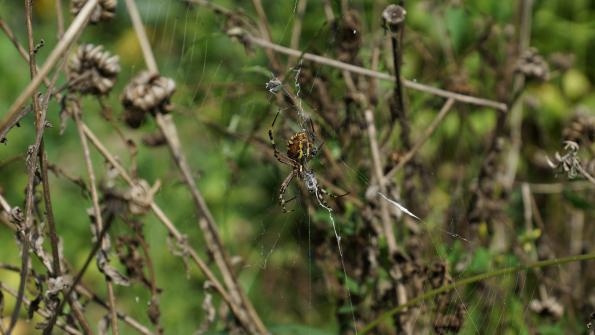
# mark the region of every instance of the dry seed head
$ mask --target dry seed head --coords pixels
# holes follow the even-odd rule
[[[143,121],[147,113],[166,113],[172,110],[171,98],[175,90],[175,83],[172,79],[164,77],[152,72],[147,71],[143,71],[128,84],[125,89],[121,99],[124,107],[126,109],[125,120],[128,125],[133,128],[137,128]]]
[[[515,71],[524,75],[528,79],[534,79],[542,81],[545,81],[549,79],[549,67],[547,63],[544,59],[538,52],[536,48],[529,48],[522,54],[516,64]]]
[[[70,59],[68,66],[68,73],[69,85],[72,90],[77,91],[84,94],[105,95],[113,88],[120,70],[119,60],[118,56],[113,56],[108,52],[103,50],[101,45],[86,44],[79,47],[78,51]]]
[[[575,142],[580,145],[584,144],[588,145],[595,141],[595,116],[587,114],[590,112],[581,110],[577,114],[573,116],[568,125],[564,128],[563,133],[563,140]]]
[[[402,6],[391,4],[385,8],[382,14],[383,21],[386,29],[392,32],[396,32],[399,30],[400,26],[404,21],[406,16],[406,10]]]
[[[101,21],[108,21],[114,17],[117,4],[117,0],[99,0],[98,3],[90,17],[90,22],[95,24]],[[86,4],[87,0],[72,0],[71,5],[71,11],[74,16],[78,15],[79,12],[85,4]]]

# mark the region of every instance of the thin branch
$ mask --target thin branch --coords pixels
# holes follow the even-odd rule
[[[376,136],[377,136],[373,112],[370,110],[366,110],[364,114],[367,124],[370,146],[372,154],[372,159],[374,174],[378,183],[380,192],[387,194],[386,179],[383,174],[382,169],[383,164],[381,162]],[[397,248],[396,241],[388,209],[387,203],[384,201],[380,201],[382,219],[385,237],[386,239],[390,255],[395,255]]]
[[[21,265],[20,280],[15,305],[6,334],[10,335],[14,328],[18,319],[22,302],[25,292],[25,287],[29,273],[30,259],[29,255],[30,243],[30,232],[33,225],[32,212],[37,167],[39,154],[43,139],[43,134],[45,127],[45,118],[47,109],[41,107],[38,94],[33,94],[33,109],[35,113],[35,129],[36,133],[34,143],[28,152],[27,163],[27,175],[28,181],[26,191],[25,209],[24,226],[21,226],[17,234],[21,236],[22,247],[21,254]],[[32,24],[32,4],[31,0],[25,0],[25,17],[28,39],[29,65],[31,78],[34,78],[36,74],[35,57]]]
[[[257,24],[261,35],[265,41],[272,42],[272,38],[267,17],[263,7],[261,0],[252,0],[253,5],[255,9],[259,20],[258,20]],[[275,54],[272,50],[264,50],[268,58],[273,70],[277,73],[281,71],[281,68]]]
[[[289,48],[268,42],[260,38],[255,37],[245,32],[242,36],[250,43],[265,48],[274,50],[274,51],[296,57],[303,55],[303,59],[359,74],[362,75],[375,78],[382,80],[394,82],[396,78],[386,73],[375,71],[321,56]],[[452,98],[458,101],[465,103],[493,108],[505,112],[508,110],[506,104],[495,101],[456,93],[426,85],[411,81],[403,78],[402,81],[405,87],[446,98]]]
[[[76,329],[66,324],[61,320],[57,322],[58,326],[66,332],[73,335],[82,335],[82,333]],[[8,287],[1,282],[0,283],[0,290],[7,292],[10,296],[17,297],[17,293],[12,289]],[[50,317],[50,313],[42,309],[36,309],[35,312],[41,316],[46,319]],[[28,307],[31,303],[27,298],[24,298],[23,301]]]
[[[73,292],[78,285],[83,276],[95,255],[101,247],[102,242],[110,227],[113,221],[114,220],[108,220],[106,224],[103,228],[98,235],[97,240],[87,258],[82,268],[77,274],[74,279],[72,284],[65,295],[67,296],[71,296]],[[55,312],[50,319],[46,327],[43,332],[43,335],[51,335],[53,327],[56,322],[59,315],[61,314],[64,307],[64,299],[57,308]]]
[[[126,0],[126,5],[140,44],[144,59],[148,69],[152,72],[159,73],[158,66],[152,51],[150,43],[145,30],[141,19],[140,14],[134,0]],[[143,28],[139,30],[137,27]]]
[[[64,22],[63,11],[62,0],[55,0],[56,13],[57,23],[57,34],[59,40],[64,34]]]
[[[0,193],[0,206],[2,207],[2,211],[0,211],[0,221],[6,226],[13,231],[16,231],[16,227],[8,220],[7,214],[11,213],[12,208]],[[106,310],[109,310],[109,306],[94,293],[87,288],[80,282],[76,288],[77,293],[89,298]],[[133,318],[123,313],[118,312],[118,317],[133,328],[145,335],[154,335],[151,331]],[[18,272],[20,271],[20,267],[11,266],[3,263],[0,268]],[[87,331],[88,335],[92,333],[91,331]],[[60,325],[61,321],[56,324]]]
[[[455,101],[453,98],[449,98],[443,106],[438,114],[426,130],[422,136],[408,152],[399,160],[398,164],[394,167],[386,174],[386,178],[389,179],[393,177],[395,173],[399,171],[404,165],[412,159],[417,152],[430,137],[434,132],[438,126],[443,120],[450,110]]]
[[[126,171],[118,161],[107,149],[88,127],[83,123],[82,125],[85,135],[105,159],[115,168],[118,173],[132,188],[136,183],[128,174]],[[210,270],[206,264],[190,246],[188,246],[188,250],[192,259],[194,260],[200,270],[204,273],[208,280],[212,283],[214,288],[219,292],[224,300],[231,306],[233,305],[231,299],[215,275]],[[171,221],[156,203],[152,201],[151,208],[153,212],[164,225],[172,236],[176,239],[177,243],[184,246],[186,242],[184,235],[180,233]]]
[[[76,110],[73,116],[78,130],[84,158],[89,179],[95,223],[98,232],[103,230],[103,220],[101,210],[99,203],[99,197],[96,184],[96,179],[91,158],[90,152],[86,137],[83,130],[81,118],[79,110]],[[108,294],[108,298],[110,303],[111,325],[113,334],[117,335],[119,333],[118,322],[116,311],[115,298],[112,281],[110,279],[106,280]],[[108,242],[107,240],[101,240],[102,249],[106,247]]]
[[[98,3],[98,0],[88,0],[74,20],[58,44],[51,52],[46,61],[37,74],[18,97],[9,109],[0,122],[0,133],[4,133],[19,113],[22,107],[26,102],[35,92],[43,80],[51,70],[65,54],[71,45],[77,38],[80,33],[85,26],[87,21]]]
[[[290,48],[295,49],[299,49],[299,44],[302,28],[304,16],[308,0],[298,0],[296,8],[296,12],[294,16],[294,24],[292,30],[291,38],[290,43]],[[290,64],[294,63],[297,59],[297,57],[289,57],[288,63]]]
[[[227,253],[219,236],[216,224],[208,207],[193,178],[191,170],[183,153],[175,124],[172,119],[171,115],[164,115],[157,112],[155,119],[168,144],[171,153],[190,191],[196,206],[204,220],[199,219],[199,226],[203,232],[206,244],[221,272],[225,283],[230,291],[230,295],[236,304],[229,305],[234,311],[234,313],[247,329],[248,331],[263,334],[268,334],[267,330],[245,294],[233,272]],[[141,46],[147,67],[152,72],[159,73],[148,39],[134,0],[125,0],[138,38]]]

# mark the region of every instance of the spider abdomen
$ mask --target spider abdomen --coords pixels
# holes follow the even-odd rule
[[[310,141],[306,132],[298,132],[291,137],[288,141],[287,146],[287,156],[293,160],[298,162],[303,163],[310,159],[312,154],[312,149],[313,145]]]

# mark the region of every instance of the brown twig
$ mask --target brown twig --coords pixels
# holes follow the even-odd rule
[[[430,137],[437,128],[438,126],[443,120],[450,110],[455,101],[453,98],[449,98],[443,106],[438,114],[426,130],[422,136],[406,154],[399,160],[398,164],[394,167],[386,174],[386,178],[389,179],[393,177],[402,167],[414,157],[417,152]]]
[[[0,204],[2,211],[0,211],[0,222],[13,231],[16,231],[16,227],[10,222],[7,216],[13,209],[0,193]],[[109,306],[94,293],[87,288],[81,283],[79,283],[76,288],[77,293],[91,299],[96,303],[107,310],[109,310]],[[145,335],[153,335],[153,333],[133,318],[123,313],[118,312],[118,317],[133,328]],[[5,265],[2,268],[13,271],[19,272],[21,268],[13,266]],[[90,329],[86,334],[91,334]],[[84,189],[87,188],[85,184]],[[48,269],[48,271],[52,269]]]
[[[387,195],[386,179],[383,174],[382,169],[383,165],[381,161],[377,140],[377,134],[373,112],[370,110],[365,110],[365,119],[367,123],[368,133],[372,157],[373,172],[378,184],[380,192]],[[397,251],[397,245],[388,209],[387,202],[381,200],[380,205],[384,232],[390,255],[394,255]]]
[[[76,329],[66,324],[62,321],[58,321],[57,325],[66,332],[73,335],[82,335],[82,333]],[[0,289],[6,292],[10,295],[16,298],[17,296],[17,292],[0,282]],[[50,318],[50,313],[42,309],[36,309],[35,312],[44,318]],[[26,298],[23,298],[23,302],[28,306],[32,303]]]
[[[308,1],[309,0],[299,0],[296,7],[296,12],[294,16],[294,22],[292,30],[291,38],[290,43],[290,48],[295,49],[299,49],[299,44],[302,27],[303,23],[304,15]],[[297,58],[293,56],[289,57],[288,64],[292,64],[292,63],[296,62]]]
[[[84,158],[89,179],[94,216],[94,224],[96,225],[97,231],[103,231],[103,220],[101,210],[99,203],[99,197],[96,184],[96,180],[87,139],[84,133],[80,113],[78,109],[72,114],[78,130]],[[113,282],[108,278],[106,281],[108,293],[108,297],[110,305],[111,323],[113,334],[117,335],[119,331],[116,312],[115,297],[113,289]],[[108,240],[101,240],[102,249],[107,247]]]
[[[60,257],[58,247],[58,237],[56,231],[56,225],[53,212],[47,168],[47,155],[44,149],[44,141],[42,136],[38,151],[38,159],[43,193],[43,197],[46,213],[46,219],[48,223],[49,230],[50,244],[52,253],[53,267],[50,273],[55,279],[61,275],[60,262]],[[32,22],[32,0],[25,0],[26,14],[26,25],[27,29],[29,53],[27,56],[29,64],[31,78],[35,77],[38,70],[35,59],[36,52],[34,44]],[[43,127],[45,127],[45,113],[47,113],[47,103],[42,107],[36,94],[34,97],[34,102],[33,104],[36,117],[37,128],[39,129],[39,123],[43,123]],[[89,325],[77,305],[72,303],[71,297],[65,296],[71,306],[75,317],[88,335],[92,333]],[[13,41],[18,50],[20,46],[15,38]],[[44,113],[40,113],[40,107],[45,109]],[[50,92],[53,84],[49,83]],[[47,99],[49,99],[49,93]]]
[[[57,21],[57,34],[59,40],[64,34],[64,22],[63,11],[62,0],[55,0],[56,15]]]
[[[261,0],[252,0],[253,5],[256,11],[258,18],[257,24],[261,35],[265,41],[272,42],[272,38],[267,17],[263,7]],[[280,64],[276,58],[275,53],[270,50],[266,50],[267,58],[268,58],[274,72],[278,74],[281,70]]]
[[[156,112],[155,119],[168,144],[171,153],[190,191],[195,204],[203,219],[198,220],[199,226],[203,232],[206,244],[221,272],[225,283],[230,291],[230,295],[234,302],[231,306],[239,320],[251,333],[267,334],[266,329],[248,298],[239,284],[233,272],[229,258],[218,233],[215,222],[203,197],[196,185],[186,158],[182,151],[176,127],[170,115],[164,115]],[[146,64],[150,72],[159,73],[148,39],[134,0],[125,0],[145,58]]]
[[[33,98],[33,109],[35,113],[35,126],[36,134],[33,146],[28,150],[27,165],[27,173],[28,181],[26,191],[25,210],[24,225],[21,226],[17,234],[21,236],[22,247],[21,254],[21,263],[20,282],[18,288],[15,305],[6,334],[11,334],[18,319],[23,298],[24,299],[25,287],[29,273],[29,265],[30,232],[33,225],[32,212],[38,157],[43,157],[43,153],[39,155],[43,140],[43,134],[45,127],[45,118],[47,109],[41,107],[38,95],[34,93]],[[36,73],[34,45],[32,27],[32,5],[31,0],[25,0],[25,17],[28,39],[30,76],[34,78]]]
[[[83,123],[82,125],[85,135],[105,159],[115,168],[118,173],[130,186],[134,186],[137,183],[129,176],[127,172],[118,161],[107,149],[88,127]],[[187,246],[191,257],[213,286],[221,295],[224,300],[231,306],[233,303],[229,295],[223,287],[215,275],[211,272],[206,264],[190,246]],[[156,203],[152,201],[151,205],[151,209],[157,217],[164,225],[177,242],[178,244],[183,245],[186,243],[184,235],[180,233],[171,221]]]
[[[71,296],[73,292],[78,285],[91,262],[95,255],[101,247],[103,240],[109,229],[113,221],[109,219],[103,228],[97,236],[97,240],[87,258],[82,268],[77,274],[70,287],[65,295],[67,296]],[[52,334],[53,327],[56,322],[58,317],[61,313],[64,307],[64,299],[56,309],[55,314],[53,314],[43,332],[43,335],[48,335]]]
[[[395,77],[383,72],[374,71],[365,68],[342,62],[325,57],[285,47],[268,42],[260,38],[252,36],[245,32],[243,36],[249,42],[264,48],[271,49],[277,52],[296,57],[304,56],[301,58],[314,62],[345,70],[362,75],[376,78],[382,80],[395,82]],[[404,87],[447,98],[451,98],[464,103],[493,108],[504,112],[508,109],[506,104],[500,102],[452,92],[408,80],[403,78],[402,82]]]

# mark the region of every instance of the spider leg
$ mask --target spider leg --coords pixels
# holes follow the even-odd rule
[[[272,131],[276,121],[280,113],[278,111],[268,131],[269,139],[274,151],[274,155],[277,160],[282,163],[288,165],[293,166],[293,160],[292,160],[284,155],[279,151],[275,141],[274,140],[273,133]]]
[[[287,202],[284,196],[290,183],[292,180],[296,175],[296,171],[292,170],[290,174],[286,177],[282,184],[280,188],[279,195],[279,201],[281,206],[284,213],[288,212],[285,205]]]

